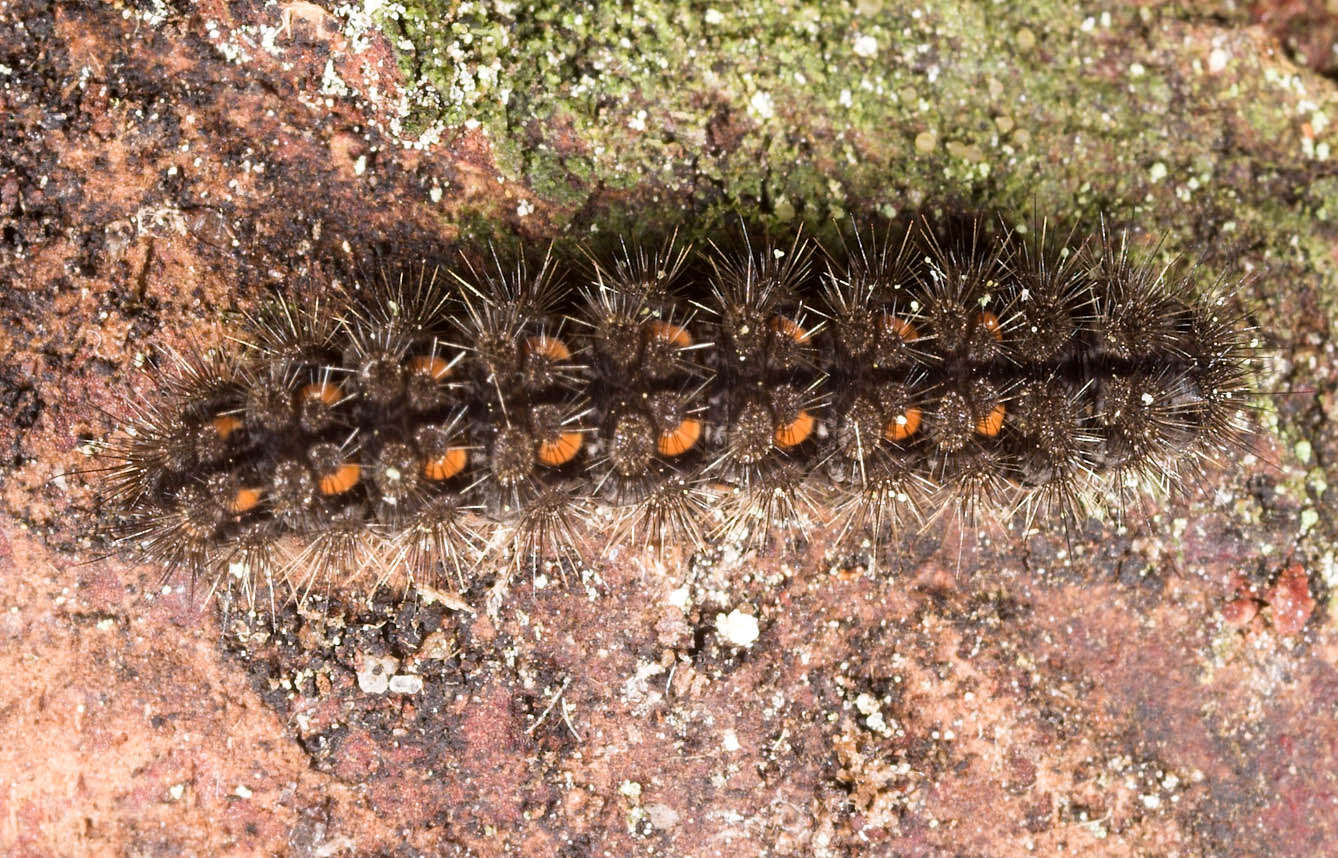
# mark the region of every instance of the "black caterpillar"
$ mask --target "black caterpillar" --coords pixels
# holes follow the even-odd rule
[[[1122,506],[1130,495],[1191,485],[1207,463],[1246,443],[1252,355],[1249,330],[1228,307],[1227,289],[1196,293],[1187,272],[1135,262],[1122,238],[1051,245],[1043,228],[1022,235],[973,219],[947,236],[924,223],[824,253],[805,241],[733,252],[635,249],[566,270],[547,257],[537,266],[492,264],[339,290],[333,301],[279,301],[249,319],[250,338],[240,353],[177,355],[176,368],[159,376],[161,395],[140,409],[129,438],[108,448],[109,493],[117,512],[116,540],[167,567],[216,584],[229,568],[305,590],[315,583],[400,572],[430,586],[446,573],[464,581],[488,554],[525,560],[575,554],[589,541],[692,549],[726,536],[762,537],[777,527],[827,517],[844,539],[874,544],[942,515],[1046,518],[1066,528],[1096,506]],[[611,538],[581,539],[597,512],[607,517]]]

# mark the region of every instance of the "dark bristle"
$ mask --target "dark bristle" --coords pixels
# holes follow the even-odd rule
[[[1017,250],[1010,267],[1013,289],[1005,315],[1012,355],[1018,363],[1031,366],[1042,365],[1064,359],[1075,346],[1080,335],[1093,324],[1093,294],[1083,272],[1084,246],[1073,247],[1073,232],[1068,234],[1058,250],[1050,246],[1051,234],[1047,224],[1043,221],[1031,228],[1028,235],[1017,242]]]
[[[704,544],[702,525],[709,508],[710,496],[698,483],[665,466],[656,466],[660,473],[654,473],[643,483],[647,488],[637,503],[621,508],[612,541],[635,547],[648,546],[657,552],[670,545],[681,545],[690,555]]]
[[[382,445],[369,468],[369,475],[382,500],[393,505],[407,504],[414,494],[420,490],[422,479],[420,455],[411,445],[398,441],[392,441]]]
[[[617,415],[608,434],[608,461],[614,473],[621,478],[634,478],[646,475],[654,458],[657,434],[652,420],[642,412],[629,411]]]
[[[399,398],[404,388],[404,372],[401,355],[383,351],[360,356],[355,366],[355,377],[360,393],[371,403],[384,406]]]
[[[1087,497],[1097,466],[1096,457],[1099,440],[1082,412],[1081,398],[1067,390],[1059,379],[1029,381],[1014,400],[1014,427],[1023,438],[1018,455],[1019,483],[1028,489],[1018,500],[1030,523],[1038,513],[1058,518],[1068,526],[1076,524],[1083,517],[1089,502]]]
[[[308,467],[296,459],[289,458],[281,460],[274,465],[268,493],[268,503],[273,514],[280,524],[294,531],[306,530],[313,514],[316,495],[316,481]]]
[[[964,390],[953,388],[944,391],[939,397],[927,421],[927,432],[940,450],[951,453],[961,450],[972,441],[977,421],[977,408]]]
[[[504,426],[494,435],[489,452],[489,463],[492,477],[503,490],[512,490],[524,484],[535,470],[534,450],[538,443],[524,428]]]
[[[807,469],[795,461],[781,459],[770,461],[750,473],[750,479],[736,490],[725,507],[725,521],[718,531],[718,536],[754,545],[758,544],[778,528],[802,531],[807,520],[817,512],[816,488]]]
[[[581,523],[589,519],[588,505],[582,496],[565,485],[553,488],[546,488],[522,500],[518,515],[510,529],[510,544],[512,561],[518,567],[531,561],[552,558],[578,563],[581,556],[579,534]]]
[[[118,526],[114,533],[118,540],[135,544],[144,557],[165,567],[164,580],[174,571],[183,571],[193,590],[201,579],[211,583],[220,572],[219,564],[220,542],[217,529],[223,515],[211,504],[207,490],[196,484],[188,484],[161,498],[153,507],[142,507],[131,510],[129,519]]]
[[[472,560],[483,551],[484,546],[473,522],[473,510],[462,505],[457,497],[450,495],[434,495],[427,498],[389,534],[394,547],[392,557],[401,559],[409,582],[436,587],[448,577],[454,587],[463,590],[466,585],[466,571],[472,567]]]
[[[551,256],[545,258],[535,272],[522,260],[516,263],[513,271],[507,272],[498,260],[481,272],[467,264],[467,276],[455,272],[460,288],[457,293],[463,312],[451,318],[456,335],[476,356],[476,368],[482,371],[485,382],[504,388],[518,382],[518,374],[523,371],[528,336],[545,336],[544,325],[566,290],[558,280]]]
[[[915,345],[921,338],[921,329],[925,327],[908,288],[917,271],[912,230],[906,230],[898,237],[890,234],[882,239],[855,233],[853,253],[847,245],[845,259],[829,255],[821,296],[837,358],[851,370],[898,370],[912,366],[920,358]]]
[[[247,317],[250,336],[242,341],[243,345],[259,353],[270,363],[280,367],[292,363],[300,363],[329,350],[340,328],[340,300],[318,296],[308,302],[297,302],[278,294],[272,301],[262,304],[260,309]]]
[[[275,372],[271,367],[255,372],[246,379],[244,386],[246,391],[243,406],[244,421],[251,430],[264,433],[279,433],[291,426],[296,416],[293,401],[297,378],[294,372]]]
[[[974,444],[967,448],[944,457],[935,474],[942,496],[939,506],[941,510],[954,512],[968,525],[976,524],[985,515],[995,514],[1007,505],[1014,485],[1009,479],[1012,468],[1006,455],[994,449]]]
[[[807,346],[791,333],[796,329],[802,330],[802,306],[796,302],[795,289],[808,274],[812,250],[807,243],[797,240],[788,250],[764,246],[755,253],[750,249],[741,255],[730,255],[717,248],[711,258],[713,302],[709,307],[716,316],[719,355],[728,369],[743,375],[754,376],[772,369],[788,369],[803,359]]]
[[[759,464],[772,452],[776,422],[764,397],[755,397],[746,400],[733,416],[727,431],[727,444],[725,456],[722,460],[727,466],[724,470],[734,470],[740,467]]]
[[[930,267],[924,290],[925,314],[936,347],[946,359],[959,360],[978,365],[998,360],[1007,354],[1002,342],[1008,336],[1006,316],[1001,317],[1004,288],[1009,279],[1005,261],[1012,239],[1009,235],[991,244],[982,233],[983,224],[976,222],[969,234],[960,237],[961,247],[946,246],[931,232],[924,230]]]
[[[1190,287],[1182,280],[1171,277],[1169,266],[1160,266],[1154,261],[1137,262],[1131,256],[1126,235],[1117,241],[1104,236],[1092,263],[1091,276],[1096,284],[1096,332],[1101,349],[1120,360],[1132,361],[1170,354],[1185,357],[1184,329],[1189,320],[1189,309],[1178,296]]]
[[[859,394],[837,417],[834,441],[838,455],[851,461],[864,462],[878,448],[888,420],[887,410],[871,397]]]
[[[874,542],[876,559],[878,545],[889,540],[892,535],[922,522],[928,505],[935,492],[935,486],[916,466],[914,459],[904,453],[876,446],[867,457],[845,471],[840,482],[834,512],[842,541],[856,542],[868,537]]]

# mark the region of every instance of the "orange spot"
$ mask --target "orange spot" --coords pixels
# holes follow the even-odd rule
[[[560,466],[569,462],[576,456],[582,446],[582,436],[580,432],[562,432],[555,439],[543,441],[539,444],[538,458],[541,463],[553,467]]]
[[[881,321],[883,329],[895,335],[904,342],[910,342],[919,339],[918,330],[909,322],[897,316],[884,314]]]
[[[978,322],[993,336],[996,341],[1002,341],[1003,337],[1002,326],[996,315],[988,311],[981,311],[977,317]]]
[[[348,491],[358,484],[360,477],[360,465],[353,463],[343,463],[330,475],[321,477],[319,481],[319,489],[322,494],[329,495],[341,494]]]
[[[784,448],[794,447],[804,442],[812,433],[815,423],[814,417],[807,410],[801,410],[795,419],[789,423],[776,429],[774,437],[777,445]]]
[[[242,422],[235,417],[228,415],[219,415],[212,420],[211,424],[216,433],[221,439],[225,440],[236,430],[242,427]]]
[[[921,422],[922,416],[921,410],[916,407],[909,407],[902,413],[896,416],[886,424],[884,431],[884,437],[889,441],[897,442],[908,438],[917,432]]]
[[[467,449],[463,447],[451,447],[443,455],[425,460],[423,464],[423,473],[428,480],[441,481],[448,479],[458,474],[465,468],[468,458]]]
[[[530,337],[527,342],[530,353],[544,356],[552,361],[561,361],[569,359],[572,353],[562,340],[552,337],[544,336]]]
[[[977,423],[975,429],[976,433],[989,437],[997,436],[1002,428],[1005,419],[1006,409],[1003,403],[997,403],[989,413]]]
[[[769,324],[772,330],[789,338],[802,345],[808,344],[810,339],[808,332],[796,322],[782,315],[776,315],[771,317]]]
[[[228,508],[232,514],[242,514],[254,508],[259,504],[262,494],[261,489],[251,488],[241,488],[236,493]]]
[[[648,323],[648,328],[652,337],[672,344],[685,349],[693,344],[693,340],[687,328],[662,321],[656,320]]]
[[[432,380],[440,381],[451,374],[451,368],[448,362],[442,358],[434,355],[413,356],[409,362],[409,368],[411,372],[431,376]]]
[[[700,437],[702,429],[701,421],[694,418],[688,417],[681,421],[673,430],[659,434],[657,442],[657,448],[660,454],[669,457],[678,456],[688,451],[696,444]]]
[[[342,399],[342,391],[338,386],[330,382],[319,382],[304,386],[300,392],[300,396],[305,399],[317,399],[330,406],[336,405]]]
[[[863,575],[865,570],[859,566],[851,566],[836,570],[835,575],[840,581],[849,582],[856,580]]]

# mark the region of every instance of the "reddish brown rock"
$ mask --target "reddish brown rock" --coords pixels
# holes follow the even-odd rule
[[[1223,607],[1221,612],[1224,620],[1231,625],[1240,628],[1246,627],[1259,611],[1259,601],[1245,596],[1236,596],[1228,601]]]
[[[940,522],[903,540],[892,563],[874,573],[824,558],[833,535],[818,528],[792,549],[604,564],[538,591],[519,575],[495,618],[481,610],[496,570],[482,570],[458,600],[354,600],[252,614],[243,602],[203,604],[154,569],[107,557],[87,538],[100,510],[84,449],[149,389],[134,367],[197,340],[214,344],[276,284],[297,290],[347,274],[388,245],[406,257],[446,256],[465,211],[511,217],[520,188],[500,178],[481,130],[418,152],[397,147],[378,129],[394,102],[320,92],[327,62],[353,89],[393,91],[397,73],[386,39],[372,32],[352,56],[333,12],[308,3],[183,3],[157,27],[142,19],[163,4],[53,4],[13,0],[0,8],[0,130],[0,544],[0,855],[144,855],[813,856],[864,855],[1317,856],[1336,852],[1338,634],[1315,611],[1326,595],[1293,566],[1265,593],[1220,586],[1240,569],[1263,569],[1297,542],[1295,468],[1250,463],[1221,477],[1216,498],[1193,493],[1119,526],[1091,522],[1072,533],[993,528],[968,541]],[[1272,312],[1298,322],[1268,333],[1299,368],[1295,388],[1331,387],[1335,371],[1324,325],[1328,283],[1287,277],[1290,255],[1265,246],[1248,260],[1280,286]],[[1308,175],[1239,145],[1274,145],[1234,131],[1217,174],[1276,183],[1278,198],[1297,193]],[[1279,399],[1281,419],[1333,462],[1338,441],[1304,396]],[[1201,85],[1192,63],[1172,57],[1153,71],[1177,106]],[[1245,614],[1260,597],[1281,635],[1223,634],[1215,616]],[[749,648],[721,639],[715,618],[739,610],[756,617],[762,634]],[[1219,28],[1175,18],[1173,41],[1204,57]],[[707,131],[724,148],[746,133],[744,113],[724,113]],[[392,688],[357,673],[379,659],[416,679]],[[1097,62],[1112,81],[1130,73],[1120,44]],[[1329,550],[1325,509],[1308,557]],[[516,228],[550,237],[541,210]],[[1233,219],[1232,209],[1196,214],[1206,224]],[[276,30],[274,52],[259,47],[261,26]]]
[[[1295,635],[1301,631],[1310,617],[1316,603],[1309,590],[1309,582],[1305,568],[1300,564],[1292,564],[1284,569],[1276,582],[1267,592],[1266,599],[1270,609],[1274,628],[1282,635]]]

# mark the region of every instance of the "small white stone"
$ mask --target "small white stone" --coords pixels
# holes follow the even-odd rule
[[[396,675],[391,677],[388,683],[389,692],[400,694],[417,694],[422,690],[423,684],[422,677],[415,675]]]
[[[661,830],[667,830],[677,827],[681,816],[672,808],[659,802],[645,806],[647,817],[654,827]]]
[[[877,41],[874,37],[867,35],[861,35],[856,37],[853,47],[853,52],[858,56],[869,58],[874,57],[878,51],[878,45]]]
[[[368,694],[383,694],[388,690],[390,678],[398,666],[398,661],[392,657],[367,657],[357,672],[357,679],[360,690]]]
[[[1229,60],[1229,55],[1223,48],[1214,48],[1210,53],[1208,60],[1208,72],[1215,74],[1219,73],[1225,69]]]
[[[765,91],[758,91],[753,94],[749,102],[749,107],[752,113],[760,119],[771,119],[774,115],[774,102],[770,93]]]
[[[725,729],[722,735],[722,744],[725,751],[730,752],[738,751],[741,747],[738,737],[733,729]]]
[[[749,647],[759,638],[759,626],[757,618],[736,609],[726,615],[720,612],[716,617],[716,630],[727,642],[740,647]]]
[[[689,588],[685,585],[671,591],[668,595],[667,601],[670,605],[681,610],[685,609],[689,601]]]
[[[253,793],[246,785],[238,785],[235,789],[233,794],[242,799],[248,799],[252,797]]]
[[[358,673],[358,684],[361,691],[368,694],[383,694],[388,690],[389,680],[384,674]]]

